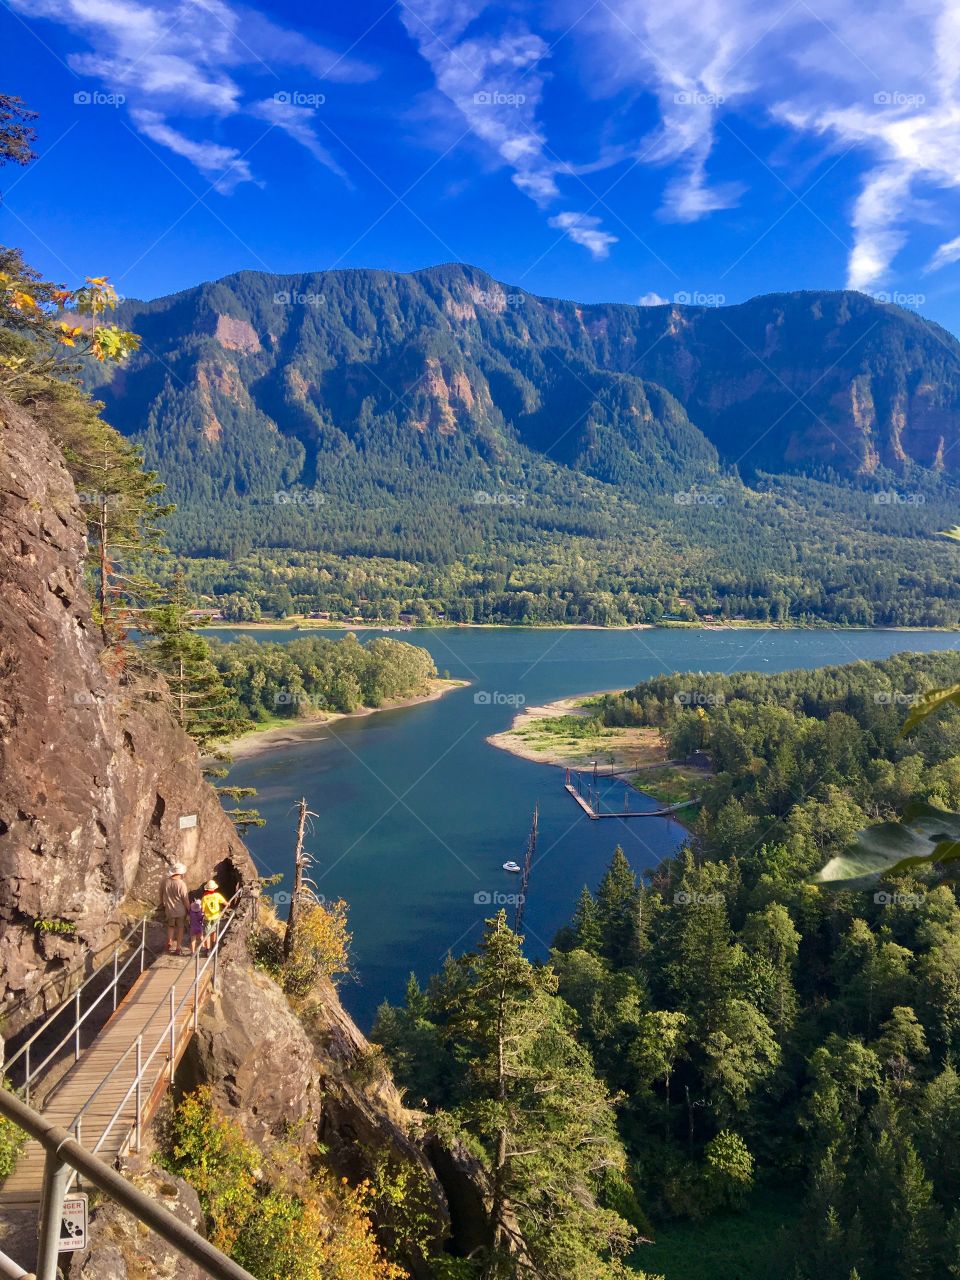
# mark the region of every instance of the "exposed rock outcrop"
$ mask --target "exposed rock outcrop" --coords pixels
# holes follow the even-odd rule
[[[7,1038],[41,1006],[59,1000],[60,978],[73,970],[84,954],[111,945],[124,921],[157,904],[161,882],[170,863],[185,861],[190,882],[199,882],[215,866],[229,861],[241,876],[253,874],[249,856],[201,771],[196,748],[170,716],[161,682],[113,669],[83,587],[85,521],[79,499],[58,447],[28,414],[0,398],[0,879],[0,1004]],[[76,926],[73,933],[44,931],[37,920]]]
[[[207,1273],[196,1264],[183,1257],[160,1237],[144,1228],[129,1214],[108,1200],[91,1216],[87,1249],[69,1258],[69,1280],[156,1280],[203,1280]],[[202,1232],[204,1217],[196,1191],[182,1179],[150,1167],[145,1161],[130,1163],[124,1173],[142,1191],[158,1202],[185,1224]]]
[[[344,1010],[332,985],[323,982],[309,1006],[298,1018],[275,982],[249,967],[239,939],[223,965],[219,992],[200,1017],[198,1030],[177,1081],[182,1088],[208,1084],[219,1107],[234,1116],[251,1139],[264,1150],[278,1139],[299,1138],[305,1151],[319,1141],[333,1172],[353,1183],[374,1176],[378,1162],[386,1161],[394,1170],[405,1167],[416,1171],[423,1194],[423,1208],[432,1214],[434,1240],[439,1245],[450,1233],[447,1194],[423,1148],[420,1116],[403,1108],[399,1093],[376,1054]],[[415,1250],[405,1260],[414,1275],[428,1277],[433,1273]]]

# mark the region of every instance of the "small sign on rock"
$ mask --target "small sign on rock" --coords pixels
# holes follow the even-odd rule
[[[87,1232],[88,1197],[85,1193],[67,1196],[64,1201],[60,1228],[59,1251],[79,1251],[86,1248]]]

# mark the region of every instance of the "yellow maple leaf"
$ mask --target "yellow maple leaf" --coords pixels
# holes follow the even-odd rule
[[[13,310],[22,311],[32,309],[36,309],[37,305],[36,301],[32,295],[21,289],[13,288],[8,295],[8,303]]]

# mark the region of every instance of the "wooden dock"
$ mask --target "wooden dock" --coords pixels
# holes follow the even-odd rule
[[[594,809],[572,783],[566,782],[563,788],[569,793],[591,820],[608,819],[612,818],[620,819],[669,817],[686,808],[694,806],[700,802],[700,797],[693,798],[662,809],[647,811],[636,811],[618,810],[600,811]]]
[[[129,1048],[129,1054],[110,1081],[82,1115],[80,1142],[91,1152],[96,1147],[137,1073],[135,1042],[142,1034],[142,1058],[144,1065],[169,1023],[171,991],[176,1006],[194,982],[194,958],[162,955],[140,975],[89,1048],[44,1097],[33,1102],[46,1117],[68,1129],[93,1093]],[[44,1155],[39,1143],[28,1141],[13,1171],[0,1188],[0,1207],[40,1204]],[[168,1085],[171,1071],[170,1036],[156,1053],[141,1083],[141,1125],[150,1122]],[[109,1164],[127,1149],[136,1125],[136,1096],[132,1093],[97,1154]],[[194,1000],[192,995],[178,1015],[173,1040],[173,1068],[179,1062],[193,1034]],[[211,964],[198,987],[198,1007],[208,995],[213,976]]]

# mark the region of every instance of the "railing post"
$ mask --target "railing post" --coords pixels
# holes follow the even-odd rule
[[[170,1056],[169,1077],[171,1086],[173,1085],[175,1069],[176,1043],[175,1008],[175,994],[176,986],[174,985],[170,991]]]
[[[113,980],[112,984],[113,990],[113,996],[112,1001],[113,1007],[113,1011],[116,1012],[117,1004],[118,968],[118,964],[119,948],[115,948],[113,963]]]
[[[200,954],[198,949],[194,954],[195,963],[194,988],[193,1028],[196,1033],[198,1025],[199,1003],[199,964]]]
[[[216,994],[218,979],[218,963],[220,934],[219,919],[215,925],[216,931],[213,956],[213,965],[212,988]]]
[[[80,992],[78,989],[75,998],[75,1061],[79,1061],[80,1055],[80,1011],[81,1007]]]
[[[40,1218],[39,1241],[36,1269],[37,1280],[56,1280],[61,1220],[69,1170],[69,1166],[61,1161],[55,1151],[48,1150],[45,1157],[41,1214]]]
[[[30,1062],[30,1046],[29,1042],[27,1043],[25,1057],[26,1068],[25,1087],[25,1101],[29,1106],[30,1098],[30,1085],[31,1081]]]
[[[141,1090],[142,1066],[142,1033],[136,1039],[136,1078],[135,1103],[136,1107],[135,1128],[135,1147],[138,1154],[141,1148],[141,1120],[142,1098]]]
[[[140,956],[140,972],[142,975],[144,968],[147,918],[144,916],[141,929]]]

